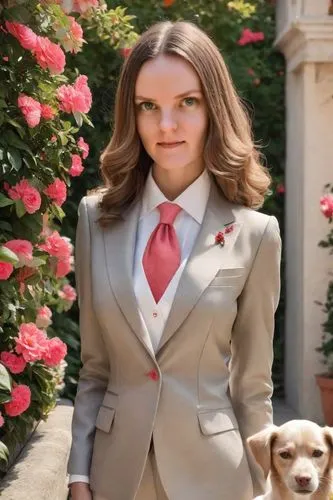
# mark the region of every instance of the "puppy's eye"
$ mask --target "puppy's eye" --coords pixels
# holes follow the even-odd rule
[[[314,458],[318,458],[322,456],[323,455],[323,451],[318,449],[315,449],[312,454],[312,455]]]
[[[287,451],[283,451],[285,452],[282,452],[279,454],[281,458],[287,460],[287,459],[291,459],[292,457],[291,453]]]

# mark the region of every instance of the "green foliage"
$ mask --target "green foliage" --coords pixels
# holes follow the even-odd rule
[[[25,437],[36,421],[45,419],[56,403],[57,397],[63,392],[66,362],[49,360],[51,340],[60,336],[68,345],[67,363],[69,363],[66,379],[71,397],[75,394],[79,361],[78,325],[66,315],[75,300],[64,293],[73,279],[71,261],[72,246],[68,240],[58,234],[65,219],[66,205],[74,214],[77,205],[70,200],[76,185],[71,169],[74,155],[80,158],[83,154],[77,135],[83,124],[86,128],[93,129],[93,124],[85,109],[65,109],[58,94],[60,87],[72,88],[80,74],[75,64],[75,58],[81,46],[89,46],[88,40],[105,44],[108,51],[134,41],[136,36],[130,23],[131,18],[123,7],[108,10],[103,3],[95,10],[91,9],[73,17],[84,26],[85,40],[74,40],[74,34],[70,34],[71,20],[56,1],[48,0],[41,2],[34,0],[5,0],[0,6],[0,245],[0,354],[11,354],[18,361],[26,361],[26,365],[18,371],[1,357],[0,368],[0,469],[5,470],[9,454]],[[17,344],[21,326],[30,323],[42,333],[39,356],[18,357]],[[5,22],[22,23],[36,35],[55,44],[38,60],[38,47],[26,49],[15,29]],[[6,405],[13,400],[13,389],[18,386],[27,386],[31,394],[30,405],[15,417]],[[19,240],[25,240],[25,245],[30,245],[29,256],[19,250],[5,247]],[[72,61],[63,70],[57,64],[54,49],[58,50],[64,58]],[[39,317],[39,310],[46,305],[53,314],[52,321]],[[48,190],[55,182],[62,183],[53,193]],[[23,95],[31,101],[23,105],[19,99]],[[44,116],[44,105],[53,116]],[[53,248],[50,237],[58,238]],[[35,111],[31,116],[32,98]],[[69,201],[61,207],[68,194]],[[89,92],[86,87],[85,103]],[[65,256],[59,255],[62,247]]]
[[[318,305],[322,306],[322,310],[326,316],[325,321],[321,324],[323,332],[321,345],[317,349],[323,356],[323,364],[326,366],[328,375],[333,378],[333,279],[330,279],[328,285],[325,302],[324,303],[316,301]],[[326,196],[327,200],[326,205],[330,206],[326,213],[323,211],[328,220],[329,224],[333,224],[333,185],[327,184],[325,187]],[[329,250],[329,254],[333,256],[333,228],[331,228],[326,237],[326,239],[322,240],[318,243],[318,246]],[[332,271],[329,275],[333,276]]]

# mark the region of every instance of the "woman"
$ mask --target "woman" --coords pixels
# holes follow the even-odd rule
[[[102,155],[101,168],[104,185],[98,192],[83,198],[80,204],[76,249],[76,269],[79,297],[83,363],[73,417],[73,441],[69,464],[72,499],[77,500],[249,500],[264,490],[263,476],[246,452],[245,439],[272,422],[271,393],[272,338],[280,285],[279,274],[281,244],[277,219],[254,210],[262,205],[270,182],[269,174],[259,162],[259,156],[253,145],[249,123],[218,49],[202,31],[188,22],[164,22],[153,26],[143,34],[124,65],[117,92],[114,135]]]

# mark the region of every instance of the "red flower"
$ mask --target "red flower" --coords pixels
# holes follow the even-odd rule
[[[225,237],[223,231],[222,233],[221,231],[217,233],[215,237],[215,243],[217,244],[221,244],[219,245],[224,246],[225,241]]]
[[[225,230],[225,232],[226,234],[231,233],[234,229],[234,225],[232,224],[228,226],[227,226]]]
[[[175,0],[163,0],[163,5],[164,7],[168,7],[172,6],[175,2]]]

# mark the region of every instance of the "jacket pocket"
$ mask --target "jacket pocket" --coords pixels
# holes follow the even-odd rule
[[[245,272],[245,267],[236,267],[232,268],[223,268],[219,269],[217,273],[216,272],[216,277],[234,277],[243,276]]]
[[[198,411],[198,416],[199,424],[202,434],[207,435],[211,435],[220,433],[228,431],[239,428],[238,423],[236,418],[232,407],[227,408],[210,410],[202,410]]]
[[[96,421],[96,428],[104,432],[109,433],[114,419],[115,414],[115,410],[114,408],[110,408],[102,405],[99,410]]]

